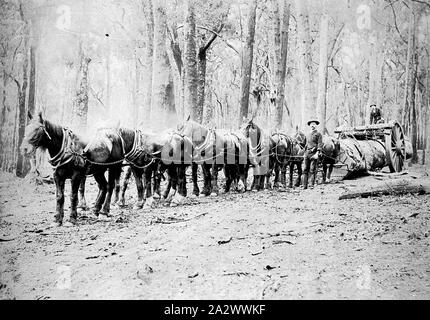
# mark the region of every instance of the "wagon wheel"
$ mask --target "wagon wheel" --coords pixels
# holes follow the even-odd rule
[[[386,159],[391,172],[401,172],[405,161],[406,155],[405,139],[402,127],[400,125],[397,121],[393,121],[391,129],[387,129],[385,137]]]

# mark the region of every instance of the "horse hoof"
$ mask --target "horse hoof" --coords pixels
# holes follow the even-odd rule
[[[80,204],[82,205],[78,205],[77,208],[78,209],[82,209],[80,210],[85,211],[89,210],[89,208],[86,204]]]
[[[217,197],[218,195],[218,193],[213,192],[209,195],[212,197]]]
[[[160,195],[158,193],[154,193],[153,196],[154,199],[160,199]]]
[[[62,225],[62,222],[58,221],[54,221],[56,222],[51,222],[50,225],[50,227],[54,228],[59,227]]]
[[[198,196],[202,198],[209,196],[205,193],[202,193]]]
[[[110,215],[108,210],[104,209],[102,209],[99,213],[99,215],[103,215],[107,217],[111,216]]]
[[[62,225],[65,227],[72,227],[76,225],[77,224],[76,220],[72,219],[74,220],[71,219],[67,221]]]
[[[174,196],[170,204],[170,206],[177,206],[183,203],[184,199],[184,196],[182,196],[178,194]]]
[[[111,220],[109,215],[101,213],[98,216],[98,220],[101,221],[109,221]]]
[[[134,205],[133,206],[133,210],[137,210],[142,209],[143,205],[144,204],[136,204]]]

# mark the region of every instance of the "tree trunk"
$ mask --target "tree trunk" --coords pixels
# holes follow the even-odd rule
[[[152,98],[153,73],[154,35],[154,20],[153,7],[152,0],[146,0],[142,2],[144,6],[144,11],[146,23],[146,54],[145,59],[146,63],[146,83],[143,107],[141,111],[140,117],[144,126],[148,125],[150,117]]]
[[[105,106],[107,115],[110,115],[111,109],[111,77],[110,73],[111,57],[111,49],[110,38],[106,36],[107,45],[106,60],[105,64],[106,70],[106,93]]]
[[[256,19],[257,0],[252,0],[249,4],[248,31],[246,41],[246,46],[244,50],[244,54],[242,58],[242,79],[241,90],[240,111],[238,120],[240,125],[248,117],[249,103],[249,97],[251,78],[252,71],[253,53],[255,31]]]
[[[134,82],[132,98],[133,98],[133,113],[132,111],[133,116],[132,123],[134,128],[138,128],[139,118],[139,106],[140,98],[139,100],[140,92],[140,69],[137,52],[136,48],[135,51],[135,61],[134,76],[135,80]]]
[[[192,119],[200,123],[202,122],[203,109],[198,104],[197,93],[198,83],[197,64],[196,41],[196,31],[194,6],[195,6],[194,0],[187,0],[187,15],[185,23],[185,77],[186,81],[185,92],[185,102],[186,106],[189,110]]]
[[[16,82],[18,89],[18,137],[17,142],[15,146],[15,151],[17,156],[16,169],[16,175],[19,177],[24,177],[27,172],[29,168],[25,164],[26,160],[20,151],[20,147],[24,138],[25,128],[27,121],[26,98],[28,82],[29,49],[29,38],[30,34],[29,25],[28,21],[25,21],[22,9],[22,5],[20,5],[20,12],[21,18],[24,23],[24,30],[23,34],[24,40],[23,49],[24,59],[22,69],[22,83],[20,87],[17,81]]]
[[[79,64],[77,76],[77,85],[74,98],[73,105],[73,109],[72,122],[75,127],[78,131],[82,131],[86,130],[87,123],[88,105],[89,96],[88,98],[89,87],[88,76],[89,63],[91,62],[91,58],[88,57],[83,47],[83,43],[80,41],[79,58]]]
[[[151,117],[151,123],[155,123],[158,129],[165,129],[168,125],[169,111],[172,107],[172,101],[170,95],[172,91],[170,88],[171,81],[170,65],[167,52],[166,43],[166,34],[167,26],[165,10],[161,4],[162,1],[156,1],[154,4],[154,35],[153,58],[153,73],[151,107],[150,115]]]
[[[308,9],[307,0],[295,0],[298,16],[297,22],[300,60],[301,82],[301,127],[303,128],[308,119],[316,117],[316,111],[314,108],[313,73],[311,50],[311,44]]]
[[[30,76],[29,83],[28,105],[28,113],[32,118],[35,114],[35,105],[36,83],[36,50],[37,50],[35,45],[30,46],[30,73],[29,78]]]
[[[411,78],[412,59],[413,55],[415,36],[415,19],[412,5],[412,1],[408,3],[411,5],[410,10],[409,19],[408,40],[407,55],[405,76],[404,99],[403,105],[399,107],[398,115],[399,121],[402,121],[404,126],[408,125],[405,120],[409,109],[409,97]]]
[[[207,54],[208,51],[220,32],[222,31],[223,23],[217,31],[212,36],[208,42],[199,48],[198,57],[198,84],[197,93],[198,101],[197,101],[199,109],[203,111],[203,124],[209,124],[213,120],[214,110],[214,106],[210,103],[205,105],[205,98],[206,76]]]
[[[318,78],[318,84],[317,107],[317,112],[321,125],[321,132],[326,132],[326,116],[327,94],[327,78],[328,66],[327,68],[328,60],[328,17],[327,13],[323,13],[321,18],[320,27],[320,44]]]
[[[416,97],[415,93],[416,87],[416,83],[418,64],[418,54],[416,51],[415,45],[413,49],[414,52],[412,60],[411,81],[410,89],[409,94],[409,109],[411,113],[411,124],[410,122],[411,130],[411,141],[412,145],[413,153],[411,161],[413,163],[418,163],[417,146],[418,142],[417,131],[417,108],[415,99]]]
[[[276,114],[276,128],[281,129],[283,120],[283,111],[285,99],[285,85],[287,65],[288,42],[289,32],[290,6],[290,4],[286,1],[284,1],[284,7],[282,21],[281,36],[280,55],[280,59],[279,64],[277,70],[277,89]]]

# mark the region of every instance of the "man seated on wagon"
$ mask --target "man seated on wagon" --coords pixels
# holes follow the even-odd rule
[[[376,108],[378,107],[374,104],[373,104],[369,106],[371,107],[370,117],[370,124],[372,124],[383,123],[382,121],[381,123],[382,117],[382,116],[380,108]]]

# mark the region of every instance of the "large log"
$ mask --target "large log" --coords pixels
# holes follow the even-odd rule
[[[346,176],[347,176],[353,173],[364,173],[368,171],[374,171],[383,168],[386,164],[386,153],[384,144],[378,140],[359,140],[348,138],[348,139],[339,139],[340,147],[340,151],[338,159],[338,164],[346,169]]]
[[[384,195],[400,195],[412,193],[417,194],[430,194],[430,180],[396,180],[392,181],[388,181],[380,182],[373,184],[368,184],[363,188],[355,188],[354,190],[348,191],[344,193],[339,196],[339,200],[358,198],[376,197]]]
[[[354,138],[339,139],[340,147],[340,152],[337,161],[337,167],[342,167],[345,173],[342,178],[347,178],[352,175],[356,176],[361,174],[365,174],[369,171],[377,171],[387,166],[387,157],[385,144],[382,140],[374,139],[358,140]],[[406,160],[410,159],[412,156],[412,145],[408,137],[405,136]]]

